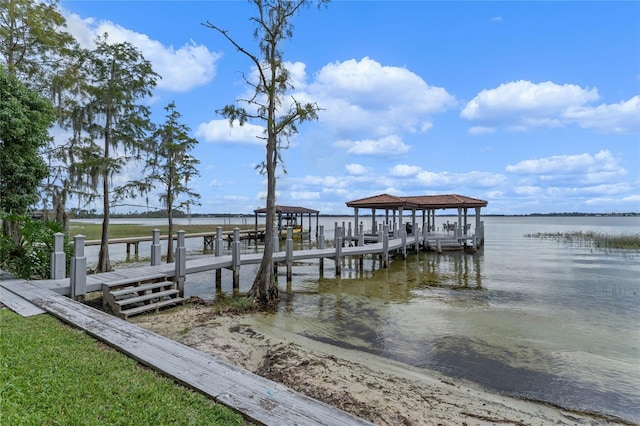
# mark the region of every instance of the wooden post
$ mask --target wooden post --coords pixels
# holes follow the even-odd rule
[[[222,233],[222,227],[217,225],[216,230],[216,234],[214,248],[214,256],[218,257],[222,255],[223,240]],[[222,272],[221,268],[217,268],[215,273],[216,291],[221,293],[222,289]],[[257,223],[257,217],[256,220]]]
[[[184,297],[184,286],[186,274],[186,257],[185,234],[185,230],[177,230],[177,244],[175,256],[175,280],[180,297]]]
[[[286,253],[285,257],[286,259],[286,278],[287,282],[291,282],[292,278],[293,254],[293,229],[289,226],[287,229],[287,238],[285,247]]]
[[[73,299],[83,301],[86,294],[86,270],[87,260],[85,256],[85,236],[80,234],[79,234],[74,237],[74,251],[70,265],[70,295]]]
[[[274,253],[279,252],[280,250],[279,227],[275,232],[273,238],[274,249]],[[273,269],[274,279],[277,280],[278,278],[278,262],[274,260],[272,263],[273,263]]]
[[[151,256],[151,266],[155,266],[160,265],[161,261],[161,256],[160,233],[160,229],[153,229],[152,232]],[[172,244],[172,241],[168,241],[169,244]]]
[[[64,233],[54,233],[54,249],[50,256],[51,261],[50,266],[50,279],[62,279],[66,277],[66,259],[64,249]]]
[[[359,226],[358,245],[360,246],[364,246],[365,243],[364,238],[364,226],[362,222],[360,222]]]
[[[240,229],[236,227],[233,230],[232,256],[233,283],[233,293],[236,294],[239,292],[239,285],[240,263],[240,247],[241,245],[239,233]]]
[[[352,224],[351,222],[348,222],[348,228],[347,235],[350,247],[351,246],[353,245],[352,242],[353,237]]]
[[[383,246],[383,250],[381,262],[383,266],[383,268],[387,268],[388,267],[389,259],[389,253],[388,255],[389,247],[389,240],[388,225],[384,225],[382,229],[383,238],[382,239]]]
[[[336,228],[335,251],[335,259],[336,277],[340,277],[341,273],[341,263],[342,241],[342,230],[338,227]]]
[[[406,251],[407,243],[407,234],[406,229],[400,229],[400,233],[402,241],[401,245],[401,249],[402,257],[404,260],[406,257],[407,249]]]
[[[320,225],[319,227],[318,242],[318,249],[322,250],[325,248],[324,229],[324,225]],[[321,278],[323,277],[324,271],[324,258],[320,256],[319,261],[319,273]]]

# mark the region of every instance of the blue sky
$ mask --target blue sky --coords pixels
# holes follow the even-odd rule
[[[291,94],[300,100],[316,102],[322,109],[317,122],[303,124],[283,155],[288,174],[280,174],[277,185],[277,204],[306,206],[327,214],[352,214],[344,202],[381,193],[399,195],[460,194],[488,200],[487,214],[516,214],[559,212],[640,212],[640,2],[516,2],[334,1],[325,10],[305,9],[294,19],[294,38],[282,46],[295,87]],[[251,62],[218,33],[200,24],[208,21],[224,28],[243,48],[258,53],[249,18],[256,12],[247,1],[64,1],[60,3],[70,31],[87,48],[96,35],[108,32],[113,41],[128,41],[138,47],[162,77],[150,101],[157,124],[164,120],[164,107],[172,100],[199,143],[193,154],[201,160],[200,176],[192,185],[203,198],[193,212],[248,213],[265,204],[266,179],[254,169],[265,157],[259,122],[233,127],[214,111],[247,95],[249,89],[241,77],[252,74]],[[132,164],[115,182],[135,177],[140,168]],[[152,197],[150,208],[160,207]],[[128,206],[123,211],[146,209]]]

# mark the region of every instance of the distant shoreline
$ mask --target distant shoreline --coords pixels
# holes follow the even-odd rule
[[[601,213],[588,213],[572,212],[570,213],[541,213],[519,214],[482,214],[481,217],[640,217],[640,212]],[[196,214],[174,214],[172,218],[200,218],[225,217],[229,218],[248,217],[253,218],[255,214],[231,213],[200,213]],[[142,213],[116,214],[111,214],[109,218],[167,218],[163,211],[159,211],[146,214]],[[77,215],[70,219],[99,219],[103,217],[100,213],[93,215]],[[353,216],[349,214],[319,214],[319,217],[342,217]],[[448,213],[437,215],[443,217],[457,217],[456,213]],[[371,217],[371,214],[359,214],[359,217]]]

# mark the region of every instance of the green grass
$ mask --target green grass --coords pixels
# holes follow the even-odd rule
[[[596,248],[605,249],[619,249],[640,251],[640,234],[633,234],[611,235],[604,233],[598,233],[591,231],[584,232],[580,231],[574,231],[572,232],[542,233],[526,234],[524,237],[544,239],[552,239],[559,242],[577,245],[591,245]]]
[[[141,366],[133,360],[88,336],[83,332],[65,325],[50,315],[39,315],[25,319],[7,309],[0,309],[0,425],[55,425],[59,424],[90,425],[116,424],[121,425],[244,425],[241,416],[198,393],[181,386],[151,370]]]
[[[110,224],[109,229],[109,238],[119,238],[132,237],[151,236],[154,229],[160,229],[161,235],[168,235],[168,225],[155,226],[131,224]],[[78,234],[85,235],[86,240],[97,240],[101,238],[102,228],[102,224],[98,223],[82,223],[70,221],[70,236],[72,237]],[[174,225],[174,231],[183,230],[187,233],[215,232],[218,225]],[[243,229],[254,229],[255,225],[221,225],[224,231],[229,231],[236,227]]]

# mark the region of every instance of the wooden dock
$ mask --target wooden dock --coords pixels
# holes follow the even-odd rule
[[[3,298],[9,293],[33,304],[62,320],[82,330],[142,363],[188,387],[209,396],[216,401],[239,412],[246,419],[258,424],[271,425],[372,425],[369,422],[324,403],[306,396],[280,384],[269,380],[186,346],[158,335],[128,322],[39,286],[34,282],[19,280],[5,280],[0,283]]]
[[[141,237],[126,237],[109,239],[109,245],[122,244],[126,244],[126,254],[131,255],[131,247],[133,247],[135,256],[139,254],[139,246],[141,242],[152,242],[153,236],[143,236]],[[265,233],[265,228],[257,229],[245,229],[239,231],[240,239],[244,241],[255,242],[264,241]],[[205,250],[209,249],[213,249],[215,240],[218,232],[214,230],[210,232],[202,232],[185,234],[185,238],[203,238],[203,245]],[[234,231],[222,231],[222,236],[231,244]],[[101,240],[85,240],[85,246],[100,246]],[[169,240],[168,235],[161,235],[159,240]],[[174,235],[172,239],[177,241],[177,235]]]

